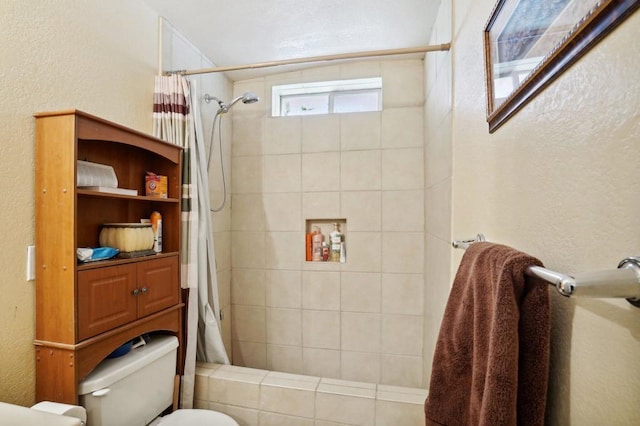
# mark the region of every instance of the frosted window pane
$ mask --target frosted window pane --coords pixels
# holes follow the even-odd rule
[[[327,114],[329,111],[329,94],[323,93],[325,94],[319,94],[299,95],[283,97],[281,99],[282,104],[281,109],[284,116],[310,115],[319,114]]]
[[[334,95],[333,113],[357,112],[374,111],[379,111],[379,92],[375,91],[376,92],[336,93]]]

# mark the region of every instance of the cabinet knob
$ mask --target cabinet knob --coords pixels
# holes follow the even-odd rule
[[[139,290],[137,288],[133,290],[132,293],[135,297],[136,296],[139,294]]]
[[[140,289],[141,293],[145,294],[146,292],[147,294],[148,289],[146,287],[142,287],[141,291]]]

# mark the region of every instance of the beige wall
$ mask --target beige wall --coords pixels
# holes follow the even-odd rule
[[[31,115],[35,112],[76,108],[143,131],[151,132],[153,77],[156,71],[157,16],[141,2],[118,0],[108,2],[96,1],[37,1],[5,0],[0,3],[0,74],[2,83],[0,101],[0,192],[4,200],[1,210],[0,230],[2,253],[0,258],[0,323],[3,327],[0,339],[0,400],[24,405],[33,404],[35,391],[34,374],[34,282],[25,281],[26,247],[34,243],[34,196],[33,167],[34,121]]]
[[[638,253],[640,245],[640,191],[636,185],[640,171],[640,157],[636,153],[640,138],[640,84],[637,78],[640,50],[637,42],[640,14],[633,16],[492,135],[488,133],[485,118],[482,31],[495,2],[491,0],[473,1],[455,1],[453,9],[453,63],[452,160],[451,189],[453,238],[470,237],[481,231],[489,240],[510,245],[540,258],[549,268],[569,273],[615,268],[621,259]],[[549,423],[559,425],[623,425],[640,423],[640,410],[636,407],[640,394],[640,372],[635,368],[640,350],[640,311],[623,300],[605,299],[565,299],[552,292],[552,358],[549,400]],[[449,225],[445,221],[436,225],[437,245],[449,234]],[[456,268],[462,253],[450,251]],[[449,85],[446,73],[436,79]],[[446,27],[448,18],[445,13],[440,24]],[[445,286],[440,282],[428,281],[430,286]],[[442,183],[447,180],[447,172],[442,172]]]
[[[247,90],[255,91],[262,99],[261,103],[237,106],[234,111],[234,139],[232,149],[232,295],[233,317],[232,331],[234,364],[343,379],[419,387],[422,377],[424,212],[423,115],[423,65],[420,59],[357,62],[275,75],[270,77],[238,82],[234,85],[235,97]],[[369,77],[383,76],[384,108],[382,112],[271,118],[271,88],[273,84]],[[330,219],[346,219],[345,236],[347,259],[346,264],[305,262],[304,233],[307,219],[328,219],[325,237],[332,230]]]

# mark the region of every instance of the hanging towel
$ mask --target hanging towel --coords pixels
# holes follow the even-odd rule
[[[525,276],[526,267],[533,265],[542,266],[541,262],[535,258],[506,246],[484,242],[470,244],[463,257],[454,281],[444,315],[434,355],[429,393],[425,403],[426,426],[481,425],[485,426],[544,425],[549,363],[550,317],[548,284],[540,279]]]

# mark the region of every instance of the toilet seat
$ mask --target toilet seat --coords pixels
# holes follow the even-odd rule
[[[201,409],[179,409],[168,415],[161,418],[158,426],[239,426],[239,424],[228,415],[216,411]]]

